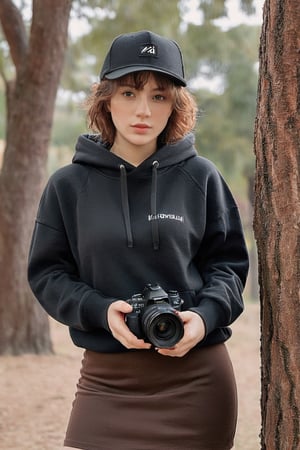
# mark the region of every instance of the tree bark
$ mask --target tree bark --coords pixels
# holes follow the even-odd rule
[[[20,34],[20,28],[12,26],[20,19],[17,9],[13,9],[11,0],[1,0],[0,19],[2,26],[10,15],[11,26],[8,31],[6,25],[2,27],[11,50],[16,69],[15,83],[7,82],[7,93],[8,103],[6,145],[0,179],[0,336],[0,354],[18,354],[26,352],[45,353],[52,351],[48,320],[38,303],[33,297],[27,282],[27,261],[30,241],[38,203],[45,180],[48,145],[50,136],[56,95],[62,70],[67,40],[68,22],[72,0],[33,0],[33,14],[29,41],[25,42],[24,33]]]
[[[255,129],[256,170],[254,227],[258,250],[261,309],[261,321],[262,395],[261,399],[262,421],[261,448],[265,450],[300,450],[300,300],[299,296],[300,274],[300,235],[299,168],[300,136],[300,0],[265,0],[260,50],[260,65],[257,114]]]

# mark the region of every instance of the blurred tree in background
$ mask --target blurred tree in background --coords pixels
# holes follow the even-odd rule
[[[49,41],[38,40],[39,33],[45,37],[44,30],[36,28],[35,50],[43,56],[48,51],[53,57],[52,70],[48,69],[58,86],[60,63],[55,61],[54,46],[60,33],[54,9],[72,4],[71,17],[81,28],[69,34],[69,43],[65,58],[65,65],[57,97],[52,135],[52,146],[49,155],[48,170],[52,171],[71,160],[77,136],[85,131],[85,114],[81,107],[81,102],[89,90],[91,83],[97,81],[101,65],[112,39],[120,33],[148,29],[177,40],[183,51],[189,85],[197,99],[200,112],[196,135],[198,152],[215,162],[233,189],[241,208],[246,227],[249,250],[253,249],[251,204],[248,193],[252,192],[254,158],[252,147],[256,99],[259,26],[242,25],[224,30],[217,21],[226,14],[226,0],[201,0],[192,18],[187,19],[191,3],[187,0],[168,0],[163,2],[144,0],[58,0],[41,2],[37,0],[2,0],[0,7],[0,17],[3,33],[0,37],[0,71],[3,81],[0,85],[0,112],[5,110],[5,86],[8,100],[7,86],[19,86],[19,94],[25,86],[23,76],[30,64],[34,64],[32,70],[46,70],[38,66],[42,61],[36,60],[37,68],[25,50],[22,65],[16,66],[7,34],[5,7],[13,5],[19,12],[18,18],[27,49],[32,49],[32,39],[38,16],[43,18]],[[43,346],[24,342],[35,339],[42,343],[41,334],[48,335],[47,327],[28,333],[28,329],[34,325],[36,318],[31,306],[33,301],[28,290],[24,289],[26,266],[26,253],[29,243],[29,225],[33,226],[34,216],[42,186],[42,174],[46,164],[48,140],[53,117],[48,116],[46,133],[41,118],[41,106],[49,100],[49,93],[42,82],[32,83],[31,96],[24,107],[15,125],[15,138],[7,133],[7,122],[0,118],[0,136],[7,140],[6,153],[12,141],[17,151],[10,153],[11,167],[21,161],[20,173],[26,173],[26,182],[29,188],[19,186],[19,191],[27,193],[22,214],[14,210],[14,221],[20,222],[18,230],[22,228],[22,221],[27,223],[26,233],[22,232],[19,238],[11,240],[15,256],[14,261],[0,281],[0,312],[10,307],[14,313],[6,315],[6,328],[12,331],[9,336],[0,332],[0,352],[20,353],[24,351],[44,352]],[[2,265],[7,264],[7,254],[12,251],[4,246],[3,224],[0,233]],[[9,184],[2,184],[1,201],[6,195],[6,203],[11,209],[16,200],[9,197]],[[248,13],[253,12],[252,0],[241,0],[241,7]],[[19,277],[18,289],[11,293],[9,303],[7,299],[8,291],[15,282],[16,273]],[[34,139],[39,133],[44,144],[33,151]],[[53,6],[47,22],[42,12],[48,4]],[[253,287],[248,293],[255,298],[257,285],[255,273]],[[37,112],[36,121],[29,121],[31,108]],[[14,318],[18,310],[22,311],[22,323]],[[28,126],[26,135],[21,127],[26,117]],[[67,12],[64,8],[64,31],[67,21]],[[7,153],[0,179],[0,183],[6,163]],[[37,183],[35,173],[40,173]],[[22,252],[18,252],[18,245],[22,248]],[[24,195],[17,197],[24,201]],[[56,26],[56,36],[52,36]],[[9,106],[6,111],[10,114]]]
[[[255,193],[255,235],[258,247],[261,315],[261,353],[262,365],[261,370],[262,390],[261,403],[262,419],[261,450],[277,449],[300,450],[300,289],[300,201],[300,63],[300,1],[291,0],[282,4],[266,0],[264,8],[260,50],[260,63],[257,111],[255,126],[255,148],[256,160]]]
[[[27,27],[21,12],[11,0],[0,0],[0,20],[3,32],[6,39],[1,47],[2,51],[0,69],[5,88],[6,110],[5,148],[0,177],[0,353],[19,354],[25,352],[51,352],[51,343],[49,333],[49,323],[46,314],[34,299],[27,283],[27,264],[29,245],[37,204],[45,178],[45,170],[56,95],[64,60],[64,55],[67,44],[67,27],[72,0],[55,0],[33,1],[31,26]]]

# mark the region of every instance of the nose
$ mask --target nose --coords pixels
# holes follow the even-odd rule
[[[151,111],[148,99],[146,95],[142,95],[144,94],[142,92],[141,95],[138,96],[136,110],[136,115],[141,118],[149,117],[151,115]]]

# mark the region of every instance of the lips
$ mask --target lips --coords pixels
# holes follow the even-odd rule
[[[133,128],[142,129],[149,129],[150,127],[150,126],[144,123],[136,123],[138,124],[133,124],[132,126]]]

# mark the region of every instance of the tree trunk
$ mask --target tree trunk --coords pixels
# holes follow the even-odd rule
[[[0,354],[18,354],[26,352],[45,353],[52,351],[48,318],[32,295],[27,282],[27,262],[29,246],[38,203],[45,180],[48,144],[50,137],[55,100],[60,78],[67,41],[67,29],[72,0],[33,0],[33,12],[30,39],[22,58],[14,60],[17,75],[14,84],[7,82],[8,113],[6,146],[0,180],[0,334]],[[12,7],[10,0],[1,0],[0,15],[1,24],[5,23],[9,10],[4,9]],[[11,37],[9,43],[11,48],[15,45]]]
[[[300,450],[300,301],[299,296],[300,274],[300,234],[299,169],[300,136],[300,0],[285,0],[275,1],[265,0],[260,52],[260,66],[257,115],[255,129],[255,145],[256,161],[255,210],[254,226],[258,249],[261,308],[261,318],[262,396],[261,400],[262,420],[261,449],[266,450]]]

